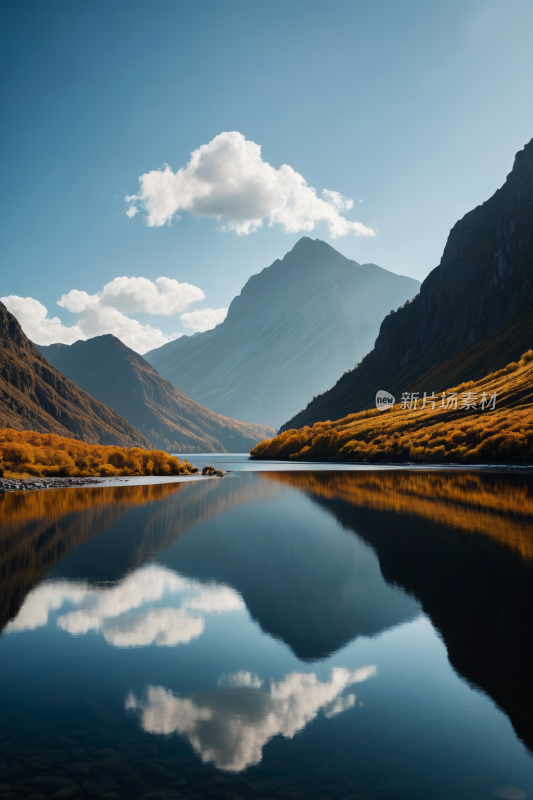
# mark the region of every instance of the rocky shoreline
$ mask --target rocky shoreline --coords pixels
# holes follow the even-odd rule
[[[87,477],[61,477],[49,478],[43,477],[41,478],[20,478],[12,479],[0,478],[0,495],[7,492],[80,487],[97,485],[104,486],[109,484],[109,478]],[[218,470],[210,466],[205,466],[201,472],[201,476],[214,477],[223,477],[227,472]],[[127,483],[136,476],[126,477],[122,476],[112,478],[113,482],[122,482]]]
[[[20,479],[0,479],[0,494],[5,492],[44,489],[79,487],[90,485],[99,485],[105,482],[101,479],[97,479],[93,477],[81,478],[72,478],[67,477],[63,478],[36,478]]]

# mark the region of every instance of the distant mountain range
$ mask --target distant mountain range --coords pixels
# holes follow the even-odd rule
[[[0,389],[2,400],[0,407],[0,427],[18,430],[33,430],[43,433],[51,433],[77,438],[89,443],[106,445],[135,446],[151,449],[151,442],[127,421],[81,389],[52,366],[24,334],[17,320],[0,301]]]
[[[384,389],[399,398],[402,392],[438,391],[465,381],[476,380],[516,360],[533,345],[533,139],[516,156],[513,168],[504,185],[488,200],[464,216],[451,231],[440,263],[423,282],[418,296],[410,303],[384,319],[374,348],[356,369],[341,377],[331,389],[310,402],[307,407],[283,425],[281,430],[304,427],[319,421],[340,419],[350,413],[373,407],[377,390]]]
[[[263,439],[273,437],[275,430],[265,425],[246,423],[224,417],[195,402],[164,378],[138,354],[112,335],[104,335],[70,345],[58,344],[37,347],[52,364],[81,388],[125,418],[148,438],[156,448],[172,452],[246,452]]]
[[[359,264],[346,258],[324,242],[303,237],[285,257],[250,278],[239,295],[231,302],[226,320],[212,330],[180,338],[145,354],[145,359],[162,375],[193,399],[224,415],[250,421],[258,420],[276,427],[306,404],[315,395],[328,389],[345,371],[353,368],[373,346],[383,317],[416,295],[420,285],[417,280],[392,273],[373,264]]]

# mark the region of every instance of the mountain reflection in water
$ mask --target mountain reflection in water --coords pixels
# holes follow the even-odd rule
[[[483,534],[518,551],[526,559],[533,559],[533,474],[439,471],[434,472],[410,470],[374,471],[355,472],[309,472],[261,473],[265,479],[297,488],[313,497],[347,501],[352,506],[411,516],[467,532]]]
[[[154,662],[175,647],[177,657],[196,646],[208,648],[209,631],[248,631],[251,617],[257,629],[278,642],[299,663],[276,674],[245,668],[246,642],[235,633],[236,653],[224,653],[224,636],[202,653],[233,668],[220,668],[217,681],[184,688],[172,682],[173,672],[142,670],[142,682],[131,680],[120,702],[148,735],[178,733],[204,762],[234,773],[260,763],[267,743],[277,736],[289,741],[315,719],[347,718],[357,706],[354,684],[377,684],[381,672],[372,658],[349,668],[328,661],[354,641],[369,639],[427,616],[441,635],[452,667],[472,685],[489,695],[509,717],[518,736],[533,750],[533,645],[529,634],[533,604],[533,501],[530,474],[395,471],[244,473],[225,479],[152,486],[63,490],[7,495],[0,499],[0,604],[4,640],[45,629],[89,644],[91,635],[125,659],[153,646]]]
[[[508,715],[518,735],[533,751],[533,640],[530,633],[533,607],[533,476],[529,474],[504,474],[460,472],[391,471],[387,472],[331,473],[263,473],[265,479],[305,492],[346,527],[365,540],[376,551],[383,577],[418,599],[423,609],[443,636],[452,666],[474,686],[483,689]]]

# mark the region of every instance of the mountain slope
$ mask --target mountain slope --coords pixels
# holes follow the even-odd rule
[[[336,419],[373,406],[376,391],[385,389],[398,397],[403,392],[437,391],[466,380],[475,380],[518,359],[522,353],[533,346],[533,139],[516,156],[513,168],[504,185],[487,201],[464,216],[451,230],[440,264],[423,282],[419,296],[410,304],[384,319],[374,349],[355,370],[341,378],[333,388],[314,400],[302,411],[282,426],[282,430],[310,425],[321,420]]]
[[[533,463],[533,350],[529,350],[516,362],[475,382],[470,381],[438,394],[425,405],[422,397],[413,402],[398,402],[383,412],[376,408],[349,415],[339,420],[322,422],[296,430],[290,429],[282,432],[272,440],[260,443],[250,452],[253,458],[316,461],[353,461],[377,463],[405,462],[482,464],[493,463]]]
[[[54,433],[62,436],[73,437],[92,444],[119,445],[129,447],[136,446],[151,449],[151,442],[124,419],[82,390],[52,366],[24,334],[17,320],[0,301],[0,389],[2,400],[0,407],[0,427],[8,427],[17,430],[33,430],[43,433]]]
[[[119,413],[147,436],[157,448],[173,452],[245,452],[263,439],[271,436],[276,432],[265,425],[246,423],[224,417],[200,405],[162,377],[143,358],[112,335],[104,335],[85,341],[79,341],[72,345],[56,344],[38,348],[54,366],[87,392]]]
[[[345,371],[352,368],[372,347],[384,315],[416,294],[420,284],[416,280],[391,273],[373,264],[361,265],[346,258],[324,242],[303,237],[285,257],[250,278],[239,295],[232,301],[226,319],[213,330],[176,340],[145,354],[146,360],[165,377],[197,401],[223,414],[247,420],[259,419],[275,427],[301,408],[313,395],[325,390]]]

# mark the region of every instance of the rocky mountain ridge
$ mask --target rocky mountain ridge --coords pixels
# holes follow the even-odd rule
[[[476,380],[518,358],[533,345],[533,139],[516,156],[513,168],[504,185],[488,200],[464,216],[451,230],[440,263],[423,282],[418,296],[411,303],[384,318],[374,348],[358,367],[340,379],[335,386],[309,403],[307,407],[282,426],[281,430],[311,425],[320,420],[338,419],[350,413],[373,407],[376,391],[384,389],[399,397],[402,392],[438,391],[466,380]]]
[[[352,368],[372,347],[384,315],[415,295],[420,285],[415,279],[397,275],[372,264],[361,265],[346,258],[325,242],[303,237],[285,257],[250,278],[230,306],[226,319],[213,330],[176,340],[145,354],[145,358],[161,374],[195,400],[225,415],[246,420],[258,420],[276,427],[291,413],[295,412],[314,395],[325,390],[345,371]]]
[[[276,432],[267,426],[226,418],[195,402],[164,378],[140,355],[128,347],[115,336],[107,334],[69,345],[59,344],[37,347],[54,366],[84,390],[120,414],[151,440],[156,448],[175,453],[192,452],[246,452],[263,439],[271,437]]]
[[[78,439],[93,444],[116,445],[151,449],[151,442],[128,422],[103,404],[82,390],[50,364],[26,336],[16,319],[0,301],[0,388],[2,399],[0,410],[0,427],[18,430],[33,430],[43,433],[53,433]]]

